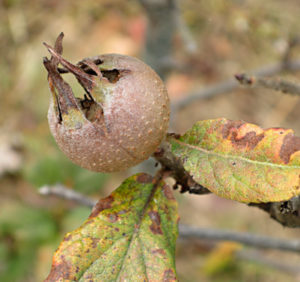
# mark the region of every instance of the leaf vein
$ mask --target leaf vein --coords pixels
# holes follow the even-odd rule
[[[188,144],[178,140],[173,139],[172,141],[182,146],[185,146],[189,148],[190,149],[202,152],[203,153],[209,155],[213,155],[222,158],[226,159],[230,158],[234,158],[240,160],[244,162],[248,162],[254,164],[265,166],[271,166],[285,169],[289,169],[293,168],[296,169],[300,169],[300,165],[277,164],[275,163],[258,161],[243,157],[235,155],[223,154],[204,149],[193,145]]]

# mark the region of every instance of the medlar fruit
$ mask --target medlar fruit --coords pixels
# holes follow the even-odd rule
[[[92,171],[105,172],[121,171],[135,165],[148,158],[160,144],[166,133],[169,121],[169,98],[164,84],[155,72],[148,66],[136,58],[117,54],[106,54],[83,59],[77,65],[73,65],[62,57],[62,46],[63,32],[57,38],[54,48],[44,43],[51,55],[51,59],[44,58],[44,65],[48,72],[48,79],[50,90],[52,94],[48,114],[48,119],[51,131],[59,147],[74,163]],[[75,97],[70,86],[62,77],[62,73],[70,73],[74,75],[86,93],[81,97]]]

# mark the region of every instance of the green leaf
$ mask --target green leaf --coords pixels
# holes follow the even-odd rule
[[[103,186],[106,180],[108,175],[101,173],[97,173],[86,170],[84,170],[78,166],[72,163],[65,157],[61,155],[48,157],[50,156],[43,157],[36,162],[32,167],[28,167],[25,172],[25,176],[27,180],[37,187],[40,187],[44,185],[48,185],[60,183],[71,185],[75,190],[84,192],[85,193],[89,193],[98,192]]]
[[[171,144],[173,154],[181,160],[186,171],[188,171],[195,181],[219,196],[230,199],[242,202],[254,202],[252,203],[283,201],[300,194],[299,182],[300,170],[300,138],[295,136],[292,130],[287,130],[280,128],[272,128],[264,130],[254,124],[246,123],[242,121],[233,121],[225,119],[217,119],[211,120],[201,121],[195,124],[191,130],[179,138],[169,137],[168,140]]]
[[[23,204],[20,201],[8,200],[1,201],[0,224],[0,281],[33,281],[33,273],[36,269],[32,267],[34,265],[38,256],[37,252],[42,245],[46,243],[51,242],[56,238],[57,229],[53,220],[51,214],[41,208],[32,207],[28,205]]]
[[[26,244],[23,242],[30,242],[39,243],[47,241],[52,239],[55,237],[56,229],[54,222],[49,213],[40,209],[21,204],[22,203],[11,201],[7,202],[3,202],[1,206],[0,221],[0,239],[2,235],[3,236],[10,235],[14,237],[17,242],[22,242],[22,244]]]
[[[177,235],[177,204],[169,187],[162,181],[158,182],[147,174],[139,174],[129,178],[116,190],[108,197],[98,202],[87,221],[78,229],[66,235],[54,256],[51,271],[46,281],[166,281],[176,281],[175,264],[175,243]]]

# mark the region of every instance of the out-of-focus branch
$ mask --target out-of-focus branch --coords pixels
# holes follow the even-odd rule
[[[279,91],[283,93],[296,95],[300,95],[300,84],[299,84],[279,78],[274,78],[258,77],[252,76],[245,74],[236,74],[235,77],[239,83],[246,86],[257,87],[261,87],[274,90]]]
[[[223,81],[193,92],[185,94],[184,98],[172,104],[173,115],[177,111],[182,109],[186,107],[196,101],[200,99],[210,98],[222,94],[233,91],[235,89],[240,85],[236,80],[232,79],[228,79]],[[261,77],[272,76],[284,71],[294,72],[300,70],[300,60],[293,61],[282,63],[277,63],[263,67],[253,71],[248,72],[254,74],[254,76]]]
[[[60,184],[56,184],[56,185],[49,186],[51,185],[46,185],[42,187],[39,189],[39,193],[46,196],[49,195],[53,195],[66,200],[74,201],[84,206],[87,206],[92,208],[96,203],[97,201],[87,197],[84,195],[69,188],[65,186]]]
[[[300,253],[300,240],[283,239],[273,238],[272,237],[253,234],[248,233],[236,232],[227,230],[213,229],[202,228],[184,225],[182,223],[179,227],[179,233],[182,238],[193,238],[215,240],[228,241],[232,241],[241,243],[252,247],[268,249],[275,249]]]
[[[272,249],[276,249],[285,251],[300,252],[300,240],[288,240],[280,239],[264,236],[254,234],[237,232],[224,230],[202,228],[189,226],[188,225],[180,224],[179,227],[179,234],[181,238],[186,238],[207,239],[212,240],[233,241],[241,243],[250,246],[258,248]],[[94,207],[97,201],[71,189],[59,184],[51,186],[47,185],[40,188],[39,192],[43,195],[53,195],[63,199],[74,201],[81,205],[90,207]]]
[[[191,93],[187,93],[183,98],[172,105],[173,114],[189,105],[195,101],[199,99],[203,99],[212,97],[232,91],[237,88],[239,84],[234,79],[231,79],[212,85],[201,90],[195,91]],[[254,76],[260,77],[273,76],[283,71],[287,71],[291,72],[300,70],[300,60],[293,60],[291,57],[292,51],[296,46],[300,44],[300,37],[294,37],[289,40],[289,43],[283,56],[281,61],[277,63],[271,65],[265,66],[255,70],[247,73],[253,73]]]
[[[144,53],[144,58],[147,63],[155,69],[162,79],[165,79],[169,71],[173,69],[182,69],[183,65],[175,60],[172,55],[173,47],[174,46],[173,41],[175,34],[178,33],[182,39],[184,47],[188,53],[193,54],[197,51],[197,45],[185,21],[182,16],[181,9],[180,11],[178,0],[139,0],[146,12],[148,22],[147,26],[146,43]]]
[[[256,250],[250,250],[252,251],[246,250],[240,250],[235,253],[236,258],[239,259],[250,261],[252,262],[261,264],[275,269],[281,271],[287,272],[287,273],[299,275],[300,271],[300,269],[298,265],[294,265],[290,263],[284,263],[279,259],[271,259],[265,256],[260,252]]]
[[[298,264],[294,264],[289,261],[286,262],[282,260],[280,256],[276,256],[276,258],[269,258],[269,255],[263,250],[251,248],[240,248],[237,246],[232,248],[232,256],[239,261],[241,260],[246,261],[260,265],[275,269],[275,270],[280,271],[286,272],[293,275],[300,275],[300,269]],[[190,253],[191,251],[197,254],[199,249],[201,250],[201,255],[204,251],[208,253],[212,252],[214,248],[218,248],[220,243],[216,240],[209,240],[198,238],[200,239],[194,238],[189,238],[186,240],[180,236],[179,239],[179,243],[184,247],[179,250],[185,250]],[[188,245],[188,250],[183,246]]]
[[[147,16],[148,21],[146,39],[146,44],[144,53],[144,58],[147,63],[155,69],[160,76],[164,79],[166,75],[169,70],[169,62],[171,61],[172,51],[172,43],[173,39],[176,29],[176,16],[177,9],[175,0],[140,0],[140,2],[145,9]]]

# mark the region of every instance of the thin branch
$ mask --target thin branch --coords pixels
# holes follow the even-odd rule
[[[274,90],[279,91],[283,93],[296,95],[300,95],[300,84],[299,84],[279,78],[270,78],[260,77],[250,76],[246,74],[236,74],[235,77],[239,83],[246,86],[257,87],[261,87]]]
[[[184,68],[182,63],[180,63],[173,58],[173,46],[174,48],[173,40],[177,31],[180,35],[184,44],[184,47],[188,53],[193,54],[197,51],[197,45],[187,25],[182,16],[181,9],[180,11],[178,0],[139,0],[146,12],[148,22],[147,26],[146,43],[144,53],[144,58],[147,63],[152,66],[164,80],[170,70],[179,69],[179,70]]]
[[[300,252],[300,240],[290,240],[278,239],[270,237],[258,235],[247,233],[236,232],[223,230],[202,228],[189,226],[180,223],[179,228],[179,234],[181,238],[187,238],[208,239],[212,240],[233,241],[241,243],[250,246],[259,248],[272,249],[277,249],[285,251]],[[96,204],[97,200],[92,199],[63,185],[57,184],[58,185],[51,186],[47,185],[40,188],[39,193],[46,196],[53,195],[63,199],[74,201],[81,205],[93,208]]]
[[[51,185],[46,185],[40,188],[39,191],[40,194],[45,196],[52,195],[56,196],[60,198],[72,201],[74,201],[84,206],[87,206],[92,208],[97,202],[97,201],[87,197],[86,196],[67,187],[60,184],[55,184],[57,185],[49,186]]]
[[[233,79],[229,79],[217,84],[208,87],[203,89],[204,90],[196,91],[191,93],[187,93],[182,100],[180,100],[173,105],[172,104],[173,113],[187,106],[195,101],[199,99],[203,99],[212,97],[228,92],[232,91],[238,87],[238,83]],[[272,76],[284,71],[289,71],[291,72],[300,70],[300,60],[292,61],[291,56],[292,51],[300,42],[299,36],[294,38],[291,38],[287,47],[284,55],[281,62],[266,66],[258,69],[251,72],[256,76],[261,77]]]
[[[181,224],[179,227],[179,233],[182,238],[193,238],[215,240],[228,241],[232,241],[242,243],[242,244],[257,248],[272,249],[276,249],[284,251],[288,251],[300,253],[300,240],[271,238],[273,237],[252,234],[248,233],[236,232],[227,230],[211,229],[195,227],[185,225]]]
[[[252,250],[251,251],[247,250],[240,250],[235,253],[236,258],[249,261],[254,263],[258,263],[275,269],[281,271],[296,275],[300,273],[300,270],[299,265],[294,265],[290,263],[283,263],[280,259],[274,260],[276,259],[271,259],[263,255],[261,252]]]
[[[146,40],[146,44],[144,54],[144,58],[147,63],[155,69],[160,76],[164,79],[170,70],[169,66],[169,62],[171,61],[173,45],[173,38],[176,31],[176,18],[175,16],[177,9],[175,0],[140,0],[140,2],[144,8],[146,12],[148,21],[147,27]]]
[[[270,268],[274,268],[275,270],[280,271],[286,272],[293,275],[297,275],[300,273],[300,269],[298,264],[294,264],[288,261],[286,262],[282,260],[280,256],[278,256],[274,259],[269,257],[267,253],[262,250],[257,249],[241,248],[236,247],[232,254],[236,260],[243,260],[265,266]],[[197,240],[197,238],[193,240],[186,240],[179,236],[179,244],[188,244],[190,249],[192,249],[197,255],[199,249],[204,250],[209,254],[215,248],[219,246],[218,241],[208,240]]]
[[[239,84],[235,79],[229,79],[224,81],[190,93],[185,94],[183,98],[177,102],[173,103],[172,107],[173,113],[182,109],[186,107],[196,101],[200,99],[211,98],[224,93],[230,92],[237,88]],[[300,60],[290,61],[292,62],[282,63],[277,63],[263,67],[253,71],[249,72],[254,74],[254,76],[262,77],[271,76],[275,75],[281,72],[286,71],[292,72],[300,70]]]

